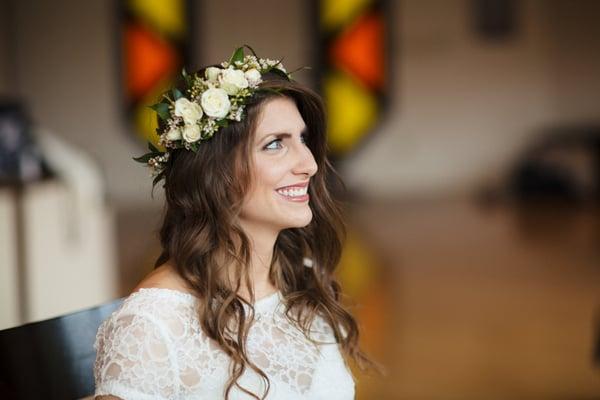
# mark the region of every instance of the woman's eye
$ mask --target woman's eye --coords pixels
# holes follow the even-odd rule
[[[269,143],[263,148],[266,150],[275,150],[280,148],[281,140],[282,139],[275,139]],[[277,144],[277,146],[274,146],[272,145]]]

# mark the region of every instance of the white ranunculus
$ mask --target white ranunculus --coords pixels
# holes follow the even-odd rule
[[[204,111],[208,116],[220,119],[226,116],[231,108],[231,104],[228,95],[226,91],[220,88],[210,88],[203,92],[201,98],[201,104]]]
[[[219,75],[221,73],[222,69],[215,67],[208,67],[205,71],[205,76],[208,81],[213,83],[218,81]]]
[[[191,143],[195,142],[199,140],[201,135],[201,131],[200,128],[198,124],[194,123],[195,124],[187,124],[183,127],[183,131],[182,135],[185,141]]]
[[[202,118],[203,112],[201,107],[196,103],[191,101],[186,98],[182,97],[175,102],[175,115],[183,118],[184,122],[187,124],[194,124]]]
[[[170,129],[166,134],[166,138],[170,141],[173,141],[180,140],[182,136],[181,135],[181,129],[178,127]]]
[[[226,91],[230,95],[234,95],[241,89],[248,88],[248,81],[247,81],[243,71],[231,68],[229,68],[225,70],[224,69],[220,77],[220,87]]]
[[[245,77],[247,80],[250,86],[253,87],[257,85],[261,82],[261,75],[260,73],[257,69],[253,68],[244,73]]]

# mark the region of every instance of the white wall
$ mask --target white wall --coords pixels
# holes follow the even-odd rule
[[[311,36],[310,17],[308,7],[308,2],[300,0],[263,0],[259,2],[232,0],[202,1],[203,5],[199,11],[202,24],[199,33],[209,40],[201,40],[197,42],[198,50],[204,61],[211,63],[229,58],[234,48],[244,44],[249,44],[255,49],[259,56],[275,59],[283,57],[286,67],[291,70],[308,65],[313,48],[309,40]],[[307,84],[310,78],[308,73],[300,73],[294,77]]]
[[[597,21],[600,16],[600,3],[577,1],[544,1],[528,0],[520,2],[519,30],[516,39],[505,43],[487,44],[479,40],[469,29],[467,1],[423,1],[403,1],[403,7],[395,10],[398,35],[394,44],[394,64],[399,76],[394,86],[396,94],[389,119],[368,148],[350,161],[345,169],[347,178],[351,184],[382,195],[397,195],[420,196],[428,194],[471,191],[490,179],[498,180],[523,147],[537,135],[537,130],[557,123],[600,118],[600,78],[597,73],[600,67],[600,38]],[[564,19],[565,12],[571,15]]]
[[[468,0],[405,0],[394,4],[394,98],[389,116],[374,139],[344,167],[348,183],[381,195],[419,195],[473,190],[488,178],[497,178],[541,127],[558,122],[597,119],[600,91],[598,33],[599,2],[576,0],[524,0],[520,3],[520,29],[515,41],[494,45],[483,44],[469,29]],[[15,1],[16,53],[0,60],[0,90],[3,68],[18,71],[12,91],[24,95],[37,121],[90,153],[103,167],[110,199],[120,208],[159,206],[160,196],[153,202],[150,198],[150,180],[145,169],[130,159],[145,150],[127,135],[121,122],[118,101],[115,30],[118,26],[113,2],[100,0],[84,1],[71,0],[43,1]],[[252,43],[259,53],[272,58],[283,55],[288,66],[310,65],[311,39],[304,0],[245,2],[230,0],[199,1],[198,65],[225,59],[236,44]],[[3,50],[4,31],[0,28],[0,57]]]
[[[120,120],[116,56],[116,17],[115,2],[97,0],[91,1],[61,0],[57,1],[23,1],[15,2],[17,49],[14,59],[16,65],[19,93],[26,99],[31,112],[37,123],[55,132],[73,144],[87,150],[101,165],[105,175],[110,199],[115,201],[118,206],[133,205],[149,201],[149,172],[139,167],[130,159],[144,150],[126,134]]]
[[[16,234],[17,230],[17,225],[16,192],[5,190],[0,190],[0,252],[2,259],[0,266],[0,329],[18,325],[21,321],[19,300],[18,252]]]
[[[575,123],[587,121],[599,121],[600,115],[600,2],[592,0],[566,1],[551,0],[552,7],[543,7],[547,27],[549,48],[547,63],[549,67],[552,103],[552,111],[558,121],[565,123]]]

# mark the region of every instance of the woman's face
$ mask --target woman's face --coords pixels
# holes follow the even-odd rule
[[[252,145],[253,169],[253,182],[242,207],[241,220],[245,227],[261,231],[265,229],[278,232],[284,229],[294,227],[303,227],[309,224],[312,218],[312,214],[309,204],[309,196],[307,192],[310,178],[317,172],[317,165],[311,152],[305,143],[306,125],[293,100],[286,97],[276,97],[262,106],[262,111],[259,117]]]

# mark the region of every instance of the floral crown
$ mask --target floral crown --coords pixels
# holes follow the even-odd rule
[[[162,177],[162,173],[170,155],[170,150],[182,148],[196,152],[200,142],[210,139],[221,127],[226,127],[230,121],[240,121],[244,116],[244,109],[247,102],[254,93],[263,90],[258,87],[262,80],[262,74],[272,72],[287,80],[291,80],[291,74],[287,73],[280,60],[274,60],[258,58],[252,48],[246,45],[235,49],[229,61],[222,62],[220,67],[206,67],[204,77],[198,74],[188,75],[184,69],[182,73],[185,88],[183,92],[175,88],[163,94],[160,102],[150,106],[164,123],[156,130],[159,137],[158,144],[167,149],[163,152],[149,142],[148,147],[150,152],[132,159],[150,166],[156,183]],[[244,55],[244,46],[251,51],[251,55]]]

